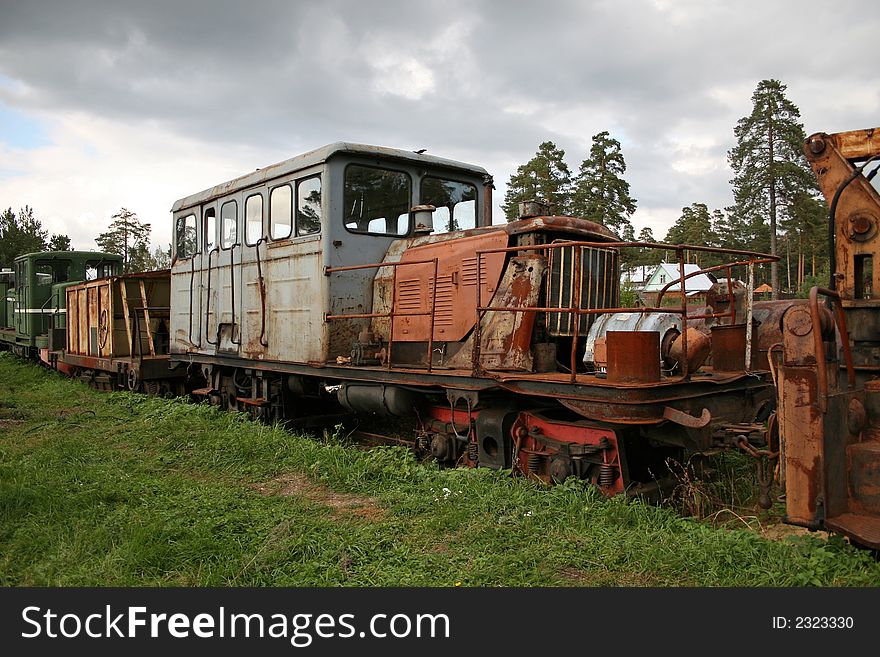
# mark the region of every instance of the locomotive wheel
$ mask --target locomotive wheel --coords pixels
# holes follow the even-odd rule
[[[99,341],[99,345],[102,349],[106,344],[109,333],[109,328],[108,313],[106,309],[103,309],[100,314],[98,327]]]
[[[238,411],[240,406],[236,398],[238,394],[234,379],[234,376],[224,376],[220,378],[222,382],[221,393],[223,401],[223,405],[229,410],[234,411]]]
[[[140,383],[138,373],[135,368],[129,368],[127,376],[127,386],[129,390],[134,391],[138,391]]]

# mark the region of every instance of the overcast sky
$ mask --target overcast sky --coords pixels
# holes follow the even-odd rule
[[[489,2],[467,0],[224,2],[52,2],[0,0],[0,207],[31,205],[47,230],[70,234],[75,248],[90,248],[122,205],[153,225],[153,244],[170,242],[170,208],[175,199],[330,142],[343,140],[416,150],[483,166],[496,177],[495,222],[504,221],[499,206],[512,171],[532,157],[542,141],[551,140],[564,150],[573,173],[588,153],[591,136],[605,129],[622,143],[632,195],[637,199],[636,232],[648,225],[660,239],[684,207],[698,201],[719,209],[732,203],[726,152],[733,146],[735,121],[751,112],[751,95],[760,79],[779,78],[800,110],[807,134],[880,126],[880,82],[873,46],[880,31],[880,12],[876,0],[823,0],[761,1],[660,0]]]

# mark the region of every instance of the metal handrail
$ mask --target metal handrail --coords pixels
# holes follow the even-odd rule
[[[430,316],[430,325],[427,350],[427,373],[432,372],[433,348],[433,335],[435,326],[436,294],[439,258],[414,261],[387,262],[337,267],[325,267],[324,272],[326,276],[337,272],[379,268],[387,266],[392,267],[391,307],[389,313],[368,313],[341,315],[325,315],[325,321],[345,319],[390,318],[390,328],[387,355],[387,370],[392,370],[392,356],[394,329],[394,318],[398,316]],[[399,313],[395,312],[397,280],[397,267],[421,264],[434,264],[433,283],[431,290],[431,310],[427,312],[421,312]]]
[[[855,369],[849,342],[848,331],[839,293],[829,289],[815,286],[811,289],[809,295],[809,305],[814,343],[817,371],[817,384],[819,389],[818,404],[820,412],[825,413],[827,409],[828,386],[827,375],[827,367],[821,329],[821,319],[819,315],[818,295],[821,294],[830,298],[835,308],[834,318],[839,332],[847,371],[848,387],[851,390],[855,388]]]
[[[616,308],[584,309],[576,307],[580,305],[580,285],[576,286],[572,295],[575,307],[564,308],[510,307],[483,307],[479,302],[480,288],[478,284],[477,321],[472,359],[474,376],[479,375],[480,345],[480,325],[483,313],[492,311],[513,312],[559,312],[575,316],[621,312],[636,312],[642,314],[653,312],[666,312],[682,315],[682,351],[687,354],[687,301],[684,291],[684,280],[705,271],[694,272],[686,275],[684,271],[684,251],[694,251],[744,256],[749,256],[749,260],[719,265],[708,270],[728,268],[728,296],[730,300],[730,270],[737,266],[748,265],[751,271],[754,265],[778,261],[780,257],[751,251],[689,245],[669,245],[661,243],[631,242],[556,241],[548,244],[527,245],[477,250],[478,273],[481,255],[491,253],[512,253],[524,251],[546,251],[563,248],[578,247],[575,251],[575,280],[581,281],[583,273],[583,264],[579,256],[582,247],[603,248],[621,248],[637,246],[676,252],[679,266],[679,278],[671,281],[658,293],[657,308]],[[682,303],[679,309],[658,307],[662,296],[675,283],[682,286]],[[574,321],[570,366],[571,382],[576,382],[577,353],[576,348],[580,321]],[[747,313],[751,316],[752,300],[752,291],[750,287]],[[682,361],[682,377],[687,376],[687,358]],[[746,350],[750,351],[750,340],[747,335]],[[749,363],[749,353],[746,353],[746,363]],[[713,316],[724,316],[728,313],[723,313]]]
[[[474,328],[472,351],[472,374],[478,377],[481,371],[481,323],[485,312],[506,312],[521,313],[530,312],[559,313],[574,316],[631,312],[643,314],[654,312],[666,312],[682,316],[682,350],[687,353],[687,320],[729,317],[733,323],[736,317],[731,281],[733,267],[749,266],[750,273],[756,264],[764,264],[780,260],[780,257],[753,251],[681,244],[675,245],[652,242],[600,242],[575,240],[476,250],[477,282],[475,289],[476,320]],[[576,285],[572,293],[572,307],[539,307],[535,306],[503,307],[483,306],[482,301],[482,287],[480,283],[483,256],[487,254],[545,251],[572,247],[585,247],[609,249],[640,247],[676,252],[679,268],[679,278],[672,280],[659,291],[654,307],[602,308],[580,308],[580,286]],[[390,318],[391,324],[387,357],[389,371],[392,367],[392,354],[394,318],[398,316],[431,316],[431,328],[428,341],[427,372],[431,372],[436,303],[436,290],[439,258],[418,261],[384,262],[336,267],[324,267],[325,276],[337,272],[392,267],[391,310],[386,313],[370,313],[326,315],[324,320]],[[729,312],[696,315],[688,315],[687,297],[684,293],[684,281],[696,275],[721,270],[727,271]],[[434,264],[431,311],[422,312],[396,313],[397,266]],[[736,261],[714,266],[686,275],[684,271],[684,255],[686,251],[713,253],[745,257]],[[660,303],[668,289],[677,284],[682,285],[681,308],[661,307]],[[572,344],[570,358],[571,382],[577,381],[577,350],[580,322],[575,320],[573,324]],[[581,281],[583,274],[581,248],[576,248],[574,261],[575,280]],[[747,315],[751,317],[753,301],[751,285],[748,290]],[[687,360],[683,359],[681,377],[688,376]],[[745,350],[749,351],[751,341],[747,338]],[[750,361],[748,352],[746,358],[747,368]]]

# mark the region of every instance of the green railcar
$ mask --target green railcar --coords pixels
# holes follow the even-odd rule
[[[12,269],[2,269],[0,272],[0,331],[5,330],[11,330],[13,326],[13,316],[12,311],[14,300],[14,273]]]
[[[65,288],[83,281],[119,274],[122,266],[122,257],[115,254],[86,251],[57,251],[26,254],[15,259],[13,276],[4,276],[0,291],[6,292],[3,296],[4,311],[0,317],[6,326],[0,328],[0,341],[17,353],[23,356],[36,356],[40,349],[49,349],[55,328],[64,329],[66,310]]]

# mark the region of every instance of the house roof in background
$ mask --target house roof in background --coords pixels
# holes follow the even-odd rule
[[[661,263],[651,276],[644,289],[645,292],[658,292],[666,286],[669,282],[680,278],[679,265],[675,263]],[[714,281],[706,274],[698,274],[685,280],[685,293],[689,295],[708,291],[714,285]],[[684,269],[686,275],[700,271],[699,265],[693,264],[685,264]],[[668,291],[681,291],[680,282],[669,286]]]

